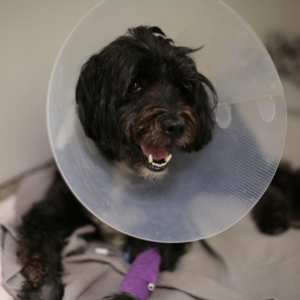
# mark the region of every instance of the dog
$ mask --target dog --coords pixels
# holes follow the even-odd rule
[[[172,147],[184,152],[199,151],[212,140],[214,121],[214,111],[217,101],[217,95],[211,81],[197,71],[196,65],[190,54],[200,50],[176,46],[159,27],[140,26],[135,28],[130,28],[125,35],[119,37],[90,58],[82,67],[76,89],[77,112],[86,136],[93,141],[100,151],[107,159],[124,162],[129,168],[147,180],[161,180],[168,172],[168,166],[171,162]],[[68,188],[58,173],[44,200],[36,204],[23,216],[21,225],[18,229],[19,243],[17,254],[22,267],[22,274],[25,279],[18,297],[23,300],[35,299],[59,300],[63,295],[63,287],[60,276],[62,269],[60,258],[65,239],[78,227],[96,220],[90,218]],[[161,257],[160,271],[174,270],[179,257],[185,253],[188,244],[165,244],[143,241],[123,235],[100,223],[99,228],[99,237],[124,249],[130,248],[131,261],[134,261],[138,254],[150,248],[156,248]],[[132,300],[137,298],[126,293],[119,293],[107,297],[106,299]]]
[[[211,141],[214,127],[214,111],[217,101],[217,96],[213,86],[208,79],[197,71],[196,66],[190,54],[201,49],[192,49],[185,47],[178,47],[157,27],[140,26],[128,30],[127,34],[118,38],[89,59],[82,68],[76,88],[77,112],[86,136],[92,140],[103,155],[109,159],[124,162],[131,169],[146,180],[161,180],[168,172],[168,165],[172,162],[170,153],[174,147],[184,152],[199,151]],[[188,247],[188,243],[174,244],[153,243],[126,236],[112,229],[88,215],[85,210],[75,198],[64,182],[58,172],[56,177],[44,200],[34,205],[22,218],[22,223],[18,229],[19,243],[17,254],[22,267],[22,274],[25,279],[18,297],[23,300],[39,299],[58,300],[63,298],[63,287],[60,276],[62,269],[60,258],[65,239],[78,227],[91,223],[99,228],[99,238],[126,250],[130,247],[131,262],[142,252],[150,248],[156,248],[162,258],[160,270],[173,271],[179,258],[183,255]],[[294,172],[290,169],[280,167],[269,188],[253,211],[253,217],[260,231],[267,234],[277,234],[286,230],[300,215],[300,172]],[[112,300],[136,300],[135,296],[124,293],[118,293],[104,298]]]

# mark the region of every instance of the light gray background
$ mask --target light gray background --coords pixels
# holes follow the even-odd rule
[[[82,17],[100,1],[96,0],[21,0],[0,0],[0,155],[0,185],[20,174],[52,158],[47,136],[45,112],[47,89],[52,67],[61,46],[71,30]],[[264,42],[270,30],[281,30],[292,35],[300,32],[300,0],[224,0],[228,4],[238,12],[253,28]],[[300,166],[299,147],[294,147],[300,144],[300,137],[299,133],[300,125],[299,117],[292,113],[287,138],[287,146],[283,156]],[[288,83],[284,85],[287,101],[293,111],[299,111],[300,105],[300,94],[299,89]],[[292,142],[294,146],[289,146]]]

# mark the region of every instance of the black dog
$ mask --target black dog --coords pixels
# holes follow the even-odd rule
[[[126,35],[118,38],[98,53],[92,56],[82,68],[76,90],[76,97],[78,114],[87,137],[93,140],[103,154],[111,159],[125,161],[128,166],[147,180],[160,179],[168,172],[168,164],[171,158],[169,151],[173,147],[186,152],[198,151],[211,141],[214,122],[213,110],[216,104],[216,93],[210,81],[197,71],[195,63],[189,55],[198,50],[184,47],[176,47],[171,39],[166,38],[162,30],[157,27],[141,27],[129,29]],[[63,289],[60,277],[61,268],[60,255],[65,239],[75,228],[93,221],[87,218],[81,207],[58,174],[56,180],[43,201],[35,205],[23,218],[23,222],[19,229],[19,242],[18,257],[23,267],[22,272],[25,279],[19,297],[24,300],[35,299],[62,299]],[[161,270],[173,270],[179,257],[185,252],[186,244],[160,244],[143,241],[113,233],[100,224],[100,235],[104,240],[123,241],[121,246],[126,250],[130,245],[132,261],[142,251],[156,246],[162,258]],[[109,299],[135,299],[131,296],[126,294],[112,295]],[[207,91],[212,94],[212,103],[210,103]]]
[[[129,30],[127,35],[118,38],[97,54],[93,55],[83,67],[77,84],[76,95],[78,114],[86,135],[93,140],[103,154],[109,158],[126,162],[129,167],[148,180],[161,179],[167,172],[170,159],[169,149],[175,147],[182,151],[199,151],[211,140],[214,121],[213,112],[216,102],[216,94],[210,81],[202,75],[198,73],[194,62],[188,55],[198,50],[175,46],[171,39],[166,38],[163,32],[158,27],[139,27]],[[22,272],[25,279],[19,297],[23,300],[40,299],[57,300],[63,297],[63,288],[60,277],[61,268],[60,255],[65,239],[78,227],[92,222],[67,187],[58,173],[55,181],[43,201],[34,205],[30,211],[24,216],[22,224],[19,229],[19,240],[18,257],[23,267]],[[273,179],[270,187],[253,211],[254,218],[260,230],[268,234],[278,234],[300,219],[300,173],[281,167]],[[105,240],[119,245],[124,249],[131,248],[132,262],[138,254],[146,249],[156,247],[162,257],[161,270],[174,270],[178,259],[185,251],[188,244],[163,244],[147,242],[124,236],[100,224],[99,237]],[[133,296],[127,294],[111,295],[105,299],[133,300]],[[209,102],[207,90],[211,92],[213,103]]]

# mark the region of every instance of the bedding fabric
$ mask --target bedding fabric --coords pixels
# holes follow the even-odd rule
[[[218,300],[265,300],[269,299],[294,300],[300,299],[299,279],[300,269],[300,230],[292,229],[280,236],[266,236],[258,232],[249,214],[233,226],[219,235],[210,238],[205,241],[216,255],[212,255],[200,242],[193,242],[186,255],[181,258],[175,272],[164,272],[159,275],[157,286],[149,297],[154,300],[164,299],[181,300],[201,299]],[[97,248],[111,248],[111,246],[100,242],[96,239],[86,238],[96,231],[93,226],[88,225],[76,230],[68,239],[62,254],[62,260],[64,268],[63,281],[65,285],[64,300],[101,299],[108,294],[116,292],[129,267],[123,257],[115,257],[98,254]],[[17,243],[16,226],[21,215],[36,201],[40,200],[51,182],[54,170],[54,166],[45,170],[40,171],[24,179],[16,196],[14,211],[10,217],[6,219],[0,216],[2,235],[2,250],[3,284],[8,292],[15,297],[23,279],[20,273],[20,268],[15,255]],[[2,298],[0,288],[0,299],[9,300],[9,296],[5,294],[6,298]]]

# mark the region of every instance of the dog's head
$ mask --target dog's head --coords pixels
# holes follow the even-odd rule
[[[182,151],[198,151],[211,140],[214,121],[213,110],[216,100],[216,93],[210,81],[197,71],[195,63],[188,55],[200,49],[192,49],[184,47],[176,47],[171,39],[166,38],[160,27],[139,27],[129,29],[127,34],[118,38],[89,59],[82,68],[76,90],[77,110],[85,133],[107,156],[120,160],[125,160],[128,165],[139,174],[148,179],[160,179],[167,173],[168,165],[171,155],[169,154],[170,148],[175,147]],[[205,87],[209,89],[213,96],[214,103],[210,103]]]

